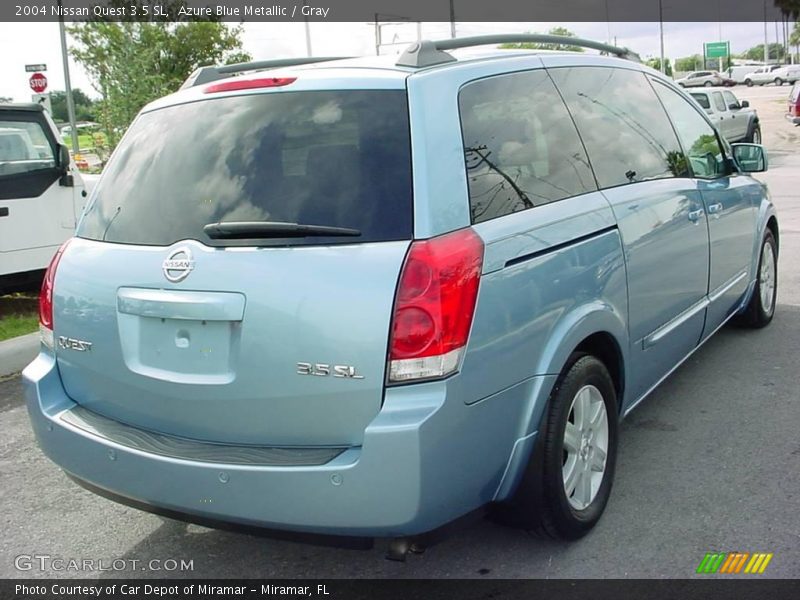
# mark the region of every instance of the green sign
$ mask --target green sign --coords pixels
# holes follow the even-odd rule
[[[713,43],[704,43],[705,58],[724,58],[729,56],[729,42],[713,42]]]

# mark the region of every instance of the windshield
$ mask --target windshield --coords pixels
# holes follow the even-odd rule
[[[218,222],[269,221],[358,229],[360,237],[299,237],[257,240],[257,245],[287,245],[353,243],[410,239],[412,235],[412,190],[409,123],[405,91],[394,90],[286,92],[221,98],[174,106],[141,115],[131,127],[106,170],[77,233],[82,237],[110,242],[165,246],[184,239],[195,239],[210,245],[254,245],[254,241],[210,239],[202,230],[205,225]]]

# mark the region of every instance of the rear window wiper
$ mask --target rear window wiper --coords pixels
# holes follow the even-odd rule
[[[281,222],[259,221],[251,222],[220,222],[208,224],[203,227],[204,232],[210,239],[256,239],[294,237],[329,236],[350,236],[355,237],[361,235],[361,231],[357,229],[329,226],[315,225]]]

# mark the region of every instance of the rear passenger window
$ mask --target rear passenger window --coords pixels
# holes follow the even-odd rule
[[[648,180],[687,176],[686,162],[675,134],[663,109],[645,75],[641,72],[605,67],[573,67],[552,69],[551,74],[561,92],[578,127],[600,187],[605,188]]]
[[[713,98],[716,110],[720,112],[725,112],[727,109],[726,104],[723,97],[721,92],[713,92]]]
[[[474,224],[550,202],[596,190],[596,184],[574,125],[555,87],[545,71],[541,70],[488,78],[465,86],[459,94],[459,102],[472,220]]]
[[[657,93],[664,105],[680,138],[689,160],[694,176],[700,178],[715,178],[727,172],[724,159],[724,154],[713,127],[707,121],[686,99],[670,88],[655,80],[654,85]]]

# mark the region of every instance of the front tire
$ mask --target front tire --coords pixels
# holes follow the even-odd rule
[[[777,296],[777,245],[773,233],[768,229],[761,244],[756,284],[749,302],[745,310],[740,317],[739,322],[745,326],[753,328],[763,328],[771,322],[775,312]]]
[[[703,85],[705,86],[703,87],[712,87],[713,85],[714,84],[710,81],[706,81]]]
[[[612,380],[604,364],[593,356],[575,353],[559,378],[552,392],[537,444],[518,489],[507,507],[511,523],[525,528],[540,536],[568,540],[578,539],[590,531],[599,520],[610,497],[615,467],[618,430],[618,413],[616,391]]]
[[[745,83],[747,86],[748,87],[752,87],[753,85],[753,81],[749,79],[747,79],[746,78]]]
[[[751,126],[751,127],[744,141],[748,143],[761,144],[762,142],[762,137],[761,133],[760,124],[756,123]]]
[[[776,78],[773,83],[777,86],[783,86],[784,81],[780,78]]]

